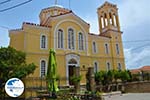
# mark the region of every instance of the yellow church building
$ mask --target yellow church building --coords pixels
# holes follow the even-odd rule
[[[9,31],[10,42],[10,46],[16,48],[14,49],[20,50],[26,53],[26,59],[27,63],[36,63],[37,67],[33,74],[27,77],[34,77],[38,78],[43,77],[46,75],[48,63],[49,53],[50,48],[52,48],[56,51],[57,69],[57,73],[62,81],[60,81],[60,85],[72,85],[69,79],[73,74],[73,67],[80,67],[80,74],[82,77],[81,84],[85,84],[86,80],[85,76],[88,67],[94,67],[95,72],[103,70],[109,70],[114,69],[123,70],[125,69],[125,65],[123,49],[122,38],[122,33],[120,29],[120,26],[117,6],[108,2],[107,1],[97,9],[99,28],[99,34],[97,35],[89,32],[90,25],[85,21],[78,16],[71,10],[56,5],[48,8],[42,9],[39,16],[40,20],[40,24],[37,24],[26,22],[23,23],[22,28]]]

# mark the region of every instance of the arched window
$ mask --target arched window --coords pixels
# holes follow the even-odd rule
[[[75,48],[75,43],[74,30],[70,28],[69,30],[68,28],[68,48],[74,50]]]
[[[41,67],[40,72],[41,77],[44,77],[46,74],[46,61],[45,60],[41,60],[40,65],[40,69]]]
[[[79,33],[79,39],[78,37],[79,43],[79,50],[84,50],[84,41],[83,34],[81,33]]]
[[[47,44],[47,39],[45,35],[41,35],[41,36],[40,40],[41,38],[40,42],[40,46],[43,50],[44,49],[48,46],[46,46]]]
[[[116,44],[116,52],[119,56],[120,51],[119,48],[119,44]]]
[[[121,71],[122,69],[121,63],[118,63],[118,70]]]
[[[97,51],[96,42],[93,42],[93,53],[96,53]]]
[[[108,54],[109,54],[109,50],[107,42],[105,45],[105,53]]]
[[[58,37],[57,42],[58,43],[57,47],[59,48],[63,48],[63,32],[60,28],[58,31],[58,35],[57,33]]]
[[[94,62],[94,72],[98,72],[98,63],[96,62]]]
[[[111,67],[109,62],[106,63],[107,71],[111,70]]]

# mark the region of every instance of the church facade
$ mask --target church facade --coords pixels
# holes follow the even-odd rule
[[[57,69],[57,73],[62,81],[60,81],[60,85],[71,85],[69,78],[73,75],[73,67],[80,67],[80,74],[82,77],[81,84],[86,84],[86,78],[85,78],[88,67],[94,67],[95,72],[103,70],[110,70],[114,69],[119,70],[125,70],[125,65],[123,49],[122,38],[122,33],[120,29],[120,26],[118,14],[118,10],[117,6],[108,2],[106,2],[97,9],[99,28],[99,34],[97,35],[89,32],[90,25],[85,21],[78,16],[72,11],[64,8],[60,6],[53,6],[48,8],[42,9],[40,15],[39,14],[40,20],[40,24],[36,24],[27,22],[24,22],[21,29],[10,30],[9,32],[10,42],[10,46],[16,48],[14,49],[20,50],[26,53],[26,63],[30,63],[34,62],[37,67],[33,74],[32,74],[27,77],[45,77],[47,70],[48,63],[49,53],[50,48],[52,48],[56,51]]]

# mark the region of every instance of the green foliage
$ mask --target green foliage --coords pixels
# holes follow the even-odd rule
[[[101,84],[99,83],[106,84],[107,82],[106,83],[107,79],[106,81],[107,76],[107,72],[105,71],[100,71],[95,73],[95,78],[96,84]]]
[[[129,71],[124,70],[124,71],[115,70],[111,70],[109,71],[100,71],[95,73],[95,80],[97,85],[100,83],[104,84],[102,85],[110,84],[115,81],[116,82],[118,81],[116,80],[121,80],[123,82],[130,80],[131,78]]]
[[[128,71],[125,70],[121,72],[121,78],[122,82],[125,82],[131,79],[130,75],[129,75]]]
[[[5,48],[6,47],[1,47],[0,50],[0,72],[1,70],[0,75],[0,81],[1,81],[0,85],[2,85],[10,78],[14,77],[19,78],[23,78],[30,74],[31,73],[33,73],[36,67],[33,63],[29,64],[26,64],[25,60],[26,56],[24,52],[18,51],[11,47]]]
[[[82,77],[80,76],[82,75],[78,76],[72,75],[74,76],[70,77],[70,80],[75,84],[80,82]]]
[[[96,72],[95,75],[95,80],[97,83],[98,85],[100,81],[101,82],[103,79],[103,75],[101,71],[100,72]]]

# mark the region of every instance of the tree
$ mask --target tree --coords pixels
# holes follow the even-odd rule
[[[0,94],[2,94],[2,93],[4,89],[4,85],[8,79],[12,78],[13,77],[19,78],[21,79],[25,77],[31,73],[33,73],[36,67],[33,63],[29,64],[26,64],[25,60],[26,56],[24,52],[18,51],[15,49],[11,47],[6,47],[8,48],[2,47],[0,49],[0,72],[1,70],[0,75]],[[0,96],[2,97],[1,95]]]
[[[101,71],[97,72],[95,74],[95,79],[96,85],[97,85],[101,84],[104,79],[103,74],[103,72]]]
[[[131,78],[128,71],[125,70],[121,72],[121,79],[123,83],[129,81]]]

